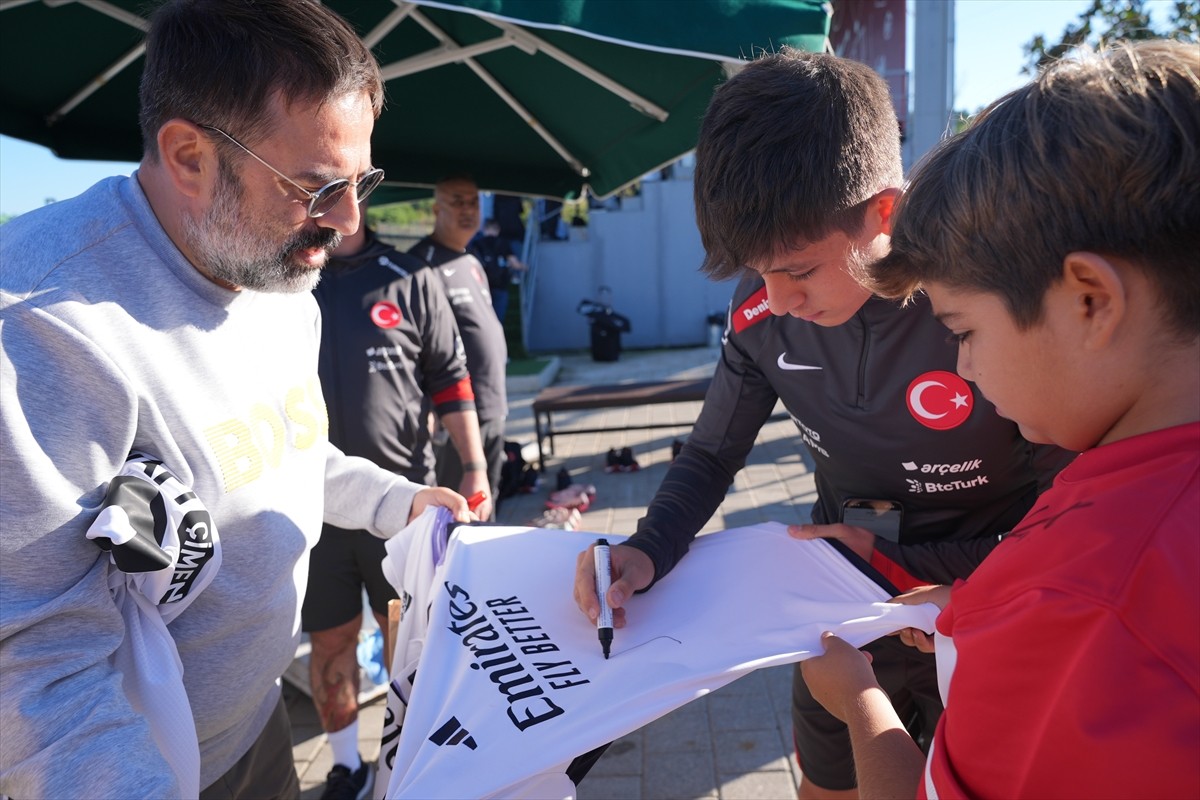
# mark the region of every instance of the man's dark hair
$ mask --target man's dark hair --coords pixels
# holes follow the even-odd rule
[[[466,171],[454,171],[439,176],[435,181],[435,190],[448,183],[461,182],[466,182],[477,185],[477,183],[473,175]]]
[[[786,48],[750,62],[716,91],[703,120],[696,151],[694,187],[697,220],[706,254],[702,269],[714,279],[734,277],[744,265],[776,257],[801,242],[815,242],[838,230],[854,236],[862,229],[866,201],[884,189],[901,186],[903,174],[898,124],[886,82],[866,65],[827,54],[809,53]]]
[[[927,281],[1000,296],[1018,327],[1027,329],[1042,320],[1045,292],[1063,278],[1063,261],[1070,252],[1085,251],[1126,260],[1146,275],[1156,287],[1166,324],[1187,341],[1200,333],[1200,111],[1200,52],[1194,44],[1150,40],[1055,63],[1028,85],[1001,98],[979,114],[966,131],[940,145],[919,164],[894,214],[890,255],[869,268],[872,289],[888,297],[908,297]]]
[[[271,134],[273,123],[269,105],[277,92],[288,105],[298,102],[320,102],[358,91],[368,93],[377,117],[383,104],[383,86],[377,62],[348,23],[326,7],[311,0],[173,0],[160,7],[152,16],[140,89],[140,121],[144,151],[153,161],[158,159],[157,134],[162,125],[174,117],[221,128],[249,146]]]

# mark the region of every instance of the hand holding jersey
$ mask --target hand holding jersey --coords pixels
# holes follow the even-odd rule
[[[869,563],[875,548],[875,535],[863,528],[843,523],[821,524],[790,525],[788,529],[789,535],[798,540],[808,540],[821,538],[838,540],[842,542],[864,560]]]
[[[465,498],[452,490],[442,487],[428,487],[417,492],[413,499],[409,519],[410,523],[419,517],[429,506],[439,506],[447,508],[457,522],[470,522],[478,519],[469,509]]]
[[[815,698],[838,719],[845,722],[848,712],[844,705],[847,697],[859,697],[871,690],[882,690],[870,666],[874,657],[868,652],[858,650],[829,631],[822,636],[822,643],[825,649],[825,657],[811,659],[800,665],[804,678]],[[894,597],[890,602],[905,605],[932,604],[943,610],[949,603],[951,586],[929,586],[919,588]],[[905,628],[894,633],[906,644],[926,653],[934,653],[933,634],[914,628]]]
[[[917,605],[925,603],[931,603],[943,609],[949,604],[951,587],[944,585],[936,585],[917,588],[893,598],[892,602],[911,605]],[[935,653],[933,636],[919,629],[908,628],[900,631],[896,634],[904,644],[926,653]]]

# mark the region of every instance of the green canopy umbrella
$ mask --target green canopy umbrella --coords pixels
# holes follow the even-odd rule
[[[373,160],[389,175],[380,199],[401,199],[404,187],[429,187],[440,175],[466,170],[484,190],[562,198],[579,194],[585,186],[601,198],[693,149],[700,120],[715,86],[755,52],[787,45],[812,51],[825,48],[830,8],[823,0],[420,0],[327,0],[327,4],[350,20],[379,59],[387,85],[387,105],[373,136]],[[142,154],[137,118],[137,85],[142,63],[145,0],[0,0],[0,133],[43,144],[65,158],[137,161]]]

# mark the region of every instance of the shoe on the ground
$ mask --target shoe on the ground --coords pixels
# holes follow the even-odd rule
[[[586,511],[595,497],[596,489],[594,485],[571,484],[565,489],[552,493],[546,503],[547,509],[560,508],[573,508],[578,509],[580,513]]]
[[[573,481],[569,472],[565,467],[561,467],[556,476],[556,490],[560,491],[571,485]]]
[[[360,767],[353,772],[346,766],[337,764],[331,769],[326,778],[326,788],[321,796],[321,800],[364,800],[371,795],[374,784],[374,765],[362,760]]]
[[[634,458],[630,447],[624,447],[618,456],[618,469],[622,472],[632,472],[640,470],[640,466]]]
[[[529,494],[536,492],[540,486],[540,474],[536,468],[526,467],[521,475],[518,489],[518,493]]]
[[[618,453],[614,448],[610,448],[606,456],[606,463],[604,469],[605,473],[612,473],[620,471],[620,463]]]
[[[554,507],[546,510],[538,517],[528,522],[529,526],[550,529],[560,529],[570,531],[578,530],[581,523],[581,515],[577,508]]]

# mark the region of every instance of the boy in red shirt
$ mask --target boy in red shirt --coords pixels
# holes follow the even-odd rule
[[[1083,452],[966,582],[912,592],[904,602],[933,600],[945,608],[937,623],[936,653],[946,704],[926,763],[879,688],[865,656],[834,636],[826,637],[826,655],[804,662],[804,676],[815,697],[850,727],[861,796],[980,797],[1199,797],[1200,779],[1200,191],[1200,49],[1180,42],[1150,41],[1057,64],[1031,83],[994,103],[962,134],[942,144],[919,169],[897,210],[890,255],[872,269],[878,294],[905,298],[922,288],[959,347],[958,370],[1030,439]],[[926,650],[931,642],[917,631],[902,637]]]

